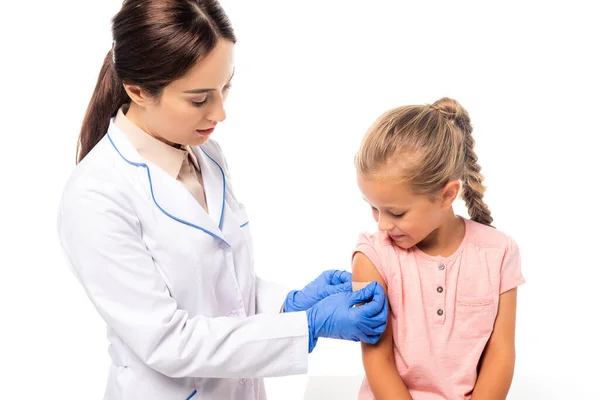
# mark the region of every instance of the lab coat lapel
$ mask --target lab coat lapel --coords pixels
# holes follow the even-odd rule
[[[127,164],[138,169],[138,177],[142,180],[142,184],[147,191],[154,205],[162,212],[173,220],[204,232],[218,239],[225,241],[218,225],[205,211],[202,207],[182,184],[157,166],[142,158],[127,138],[112,122],[108,134],[111,144]],[[207,201],[209,205],[209,210],[216,208],[216,204],[211,205],[207,195]],[[203,177],[205,181],[213,179],[211,174],[208,179],[204,177],[204,170]],[[211,183],[215,186],[224,180],[219,178],[219,182]]]
[[[200,166],[203,183],[208,209],[208,213],[212,221],[221,231],[223,227],[223,220],[225,209],[226,179],[223,168],[210,156],[206,153],[202,147],[193,147],[192,150],[196,156]]]

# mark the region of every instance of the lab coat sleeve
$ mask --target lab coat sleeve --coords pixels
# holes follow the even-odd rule
[[[282,286],[258,277],[256,279],[256,305],[257,313],[276,313],[280,312],[287,294],[289,290]]]
[[[88,180],[85,187],[66,191],[59,212],[59,239],[70,265],[100,315],[142,361],[157,371],[170,377],[248,378],[278,376],[306,373],[308,353],[308,331],[306,313],[261,314],[243,318],[190,316],[187,311],[178,308],[142,240],[142,229],[133,209],[128,206],[128,200],[109,189],[110,197],[100,190],[103,183]]]

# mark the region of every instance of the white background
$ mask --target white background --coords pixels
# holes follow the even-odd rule
[[[258,274],[291,287],[300,288],[325,268],[350,268],[350,255],[360,231],[375,229],[368,206],[363,202],[354,182],[353,156],[367,127],[381,112],[399,105],[432,102],[445,95],[458,99],[471,114],[477,151],[489,191],[485,195],[498,228],[513,236],[520,245],[526,282],[519,292],[516,377],[510,399],[600,399],[600,331],[598,327],[600,279],[598,196],[599,94],[598,13],[587,3],[480,2],[252,1],[224,1],[239,39],[234,84],[227,107],[228,119],[215,133],[227,156],[237,196],[248,208],[255,240]],[[103,59],[111,44],[110,19],[119,9],[121,0],[8,2],[0,7],[2,89],[0,156],[2,226],[1,255],[2,272],[0,350],[2,365],[0,399],[13,399],[31,395],[67,399],[100,399],[103,394],[108,362],[105,327],[65,263],[56,236],[56,210],[63,185],[73,167],[78,130]],[[309,375],[362,375],[359,345],[323,340],[310,358]],[[301,400],[307,376],[267,380],[270,399]],[[457,201],[457,212],[464,214],[464,206]]]

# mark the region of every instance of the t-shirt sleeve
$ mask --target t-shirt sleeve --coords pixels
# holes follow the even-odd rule
[[[521,258],[519,248],[516,242],[512,238],[508,238],[508,242],[503,259],[500,274],[500,294],[504,293],[526,282],[522,274],[521,267]]]
[[[371,261],[387,284],[387,278],[388,274],[382,261],[383,251],[381,243],[379,243],[379,240],[375,235],[371,234],[364,233],[359,236],[357,245],[355,249],[352,254],[352,259],[357,252],[362,253]]]

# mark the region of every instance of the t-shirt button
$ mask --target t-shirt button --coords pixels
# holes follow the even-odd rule
[[[441,316],[443,315],[443,311],[442,309],[438,309],[437,312],[438,315]]]
[[[445,269],[445,265],[443,264],[441,264],[438,266],[439,270],[444,270]]]
[[[443,290],[443,286],[442,288],[441,286],[437,288],[437,292],[440,293],[442,293],[444,289]]]

